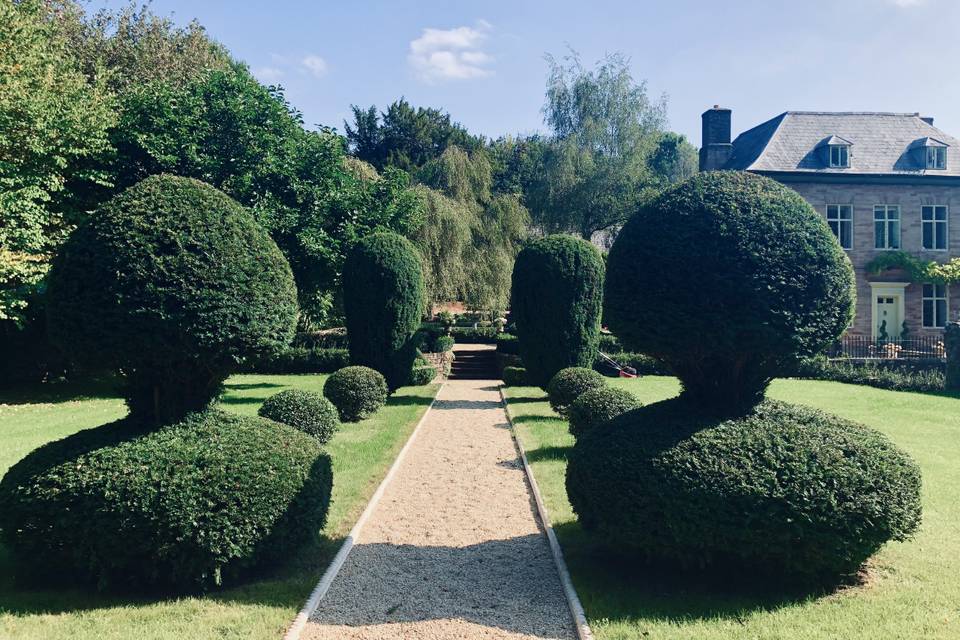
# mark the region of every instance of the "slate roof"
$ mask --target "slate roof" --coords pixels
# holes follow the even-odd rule
[[[832,173],[844,174],[960,176],[960,141],[921,119],[917,113],[819,112],[787,111],[739,135],[733,142],[732,154],[724,168],[763,172]],[[851,144],[848,168],[830,168],[824,147],[834,136]],[[924,146],[929,138],[947,145],[947,169],[925,169]]]

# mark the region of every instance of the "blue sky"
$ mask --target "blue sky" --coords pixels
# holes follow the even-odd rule
[[[265,82],[282,84],[309,124],[322,123],[342,129],[351,104],[384,106],[403,95],[415,105],[443,107],[471,131],[492,136],[543,129],[541,111],[546,71],[545,53],[563,54],[567,45],[579,51],[584,61],[591,63],[608,52],[621,51],[630,58],[634,78],[646,80],[651,94],[668,96],[670,127],[699,144],[699,113],[716,102],[733,109],[734,134],[786,110],[854,110],[919,112],[936,117],[938,127],[960,136],[960,37],[960,3],[956,0],[715,0],[535,2],[515,1],[305,1],[153,0],[153,10],[183,23],[195,17]]]

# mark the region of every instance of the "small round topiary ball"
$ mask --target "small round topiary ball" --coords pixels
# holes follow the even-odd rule
[[[797,192],[770,179],[749,172],[704,172],[670,189],[638,210],[622,229],[609,253],[604,298],[604,320],[628,350],[647,354],[665,363],[681,380],[685,394],[705,406],[733,413],[761,400],[770,380],[801,357],[819,353],[842,334],[854,316],[855,282],[851,264],[823,218]]]
[[[49,278],[48,314],[51,339],[79,363],[123,371],[128,405],[135,416],[155,424],[175,422],[188,413],[204,409],[219,393],[222,381],[243,361],[283,350],[293,337],[298,309],[295,284],[289,264],[277,246],[246,208],[208,184],[193,179],[157,174],[139,182],[108,201],[75,230],[54,261]]]
[[[585,392],[570,405],[568,412],[569,431],[575,438],[579,438],[603,424],[622,414],[641,406],[641,402],[632,394],[624,389],[612,387],[603,387]]]
[[[266,399],[258,410],[258,415],[295,428],[317,439],[320,444],[326,444],[340,427],[338,411],[331,401],[319,393],[305,390],[289,389],[280,392]]]
[[[389,392],[386,380],[378,371],[364,366],[347,366],[333,373],[326,381],[323,390],[324,396],[332,402],[339,412],[340,419],[346,422],[356,422],[378,411],[386,402]]]
[[[588,391],[605,388],[607,384],[606,379],[600,374],[594,370],[581,367],[568,367],[557,372],[552,378],[547,386],[547,392],[550,404],[554,411],[565,416],[570,405],[582,395]]]
[[[612,553],[638,556],[688,567],[709,567],[771,574],[792,582],[832,582],[856,573],[861,564],[889,540],[904,540],[918,528],[921,518],[920,469],[904,452],[876,430],[806,407],[767,400],[735,418],[719,418],[678,397],[630,411],[578,439],[569,457],[565,488],[582,527],[607,543]]]

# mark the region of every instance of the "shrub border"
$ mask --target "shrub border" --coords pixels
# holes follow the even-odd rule
[[[388,485],[397,471],[435,404],[436,400],[444,386],[445,382],[439,387],[429,405],[367,504],[364,510],[348,534],[306,601],[284,634],[283,640],[299,640],[311,616],[316,610],[343,566],[362,529],[381,499]]]
[[[522,462],[527,483],[533,495],[538,517],[547,537],[551,552],[574,623],[578,640],[595,640],[587,621],[584,609],[574,586],[558,540],[549,520],[548,513],[532,470],[529,465],[525,451],[517,434],[515,426],[504,391],[504,386],[501,382],[498,386],[501,403],[507,417],[513,442]]]

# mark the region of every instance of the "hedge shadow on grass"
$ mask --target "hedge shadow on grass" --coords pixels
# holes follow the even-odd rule
[[[815,587],[786,584],[781,580],[730,567],[708,571],[682,570],[671,564],[658,565],[626,559],[621,556],[609,553],[600,542],[592,539],[575,520],[553,525],[561,544],[566,561],[577,581],[577,590],[586,605],[589,619],[641,624],[645,621],[668,620],[679,623],[714,620],[718,618],[743,622],[746,616],[756,612],[770,612],[827,596],[849,585]]]
[[[117,377],[96,378],[82,379],[76,381],[18,384],[4,387],[0,387],[0,404],[16,405],[48,403],[52,404],[95,399],[121,399],[121,382]]]

